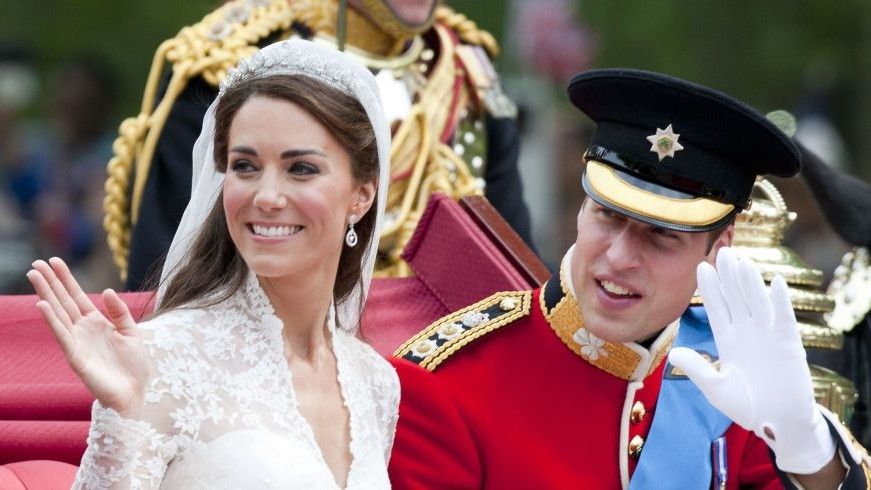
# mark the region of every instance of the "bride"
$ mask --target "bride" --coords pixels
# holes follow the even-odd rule
[[[194,151],[194,190],[164,265],[154,318],[137,325],[115,292],[103,291],[107,317],[95,309],[60,258],[36,262],[28,277],[41,299],[37,306],[55,334],[71,366],[95,396],[90,433],[74,488],[368,488],[390,488],[386,468],[396,426],[399,385],[391,366],[354,335],[371,276],[388,183],[389,131],[370,72],[341,53],[302,40],[283,41],[262,49],[229,74],[207,114]]]

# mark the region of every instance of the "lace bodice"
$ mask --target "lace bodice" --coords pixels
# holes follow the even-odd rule
[[[154,364],[154,374],[147,387],[145,412],[140,420],[125,419],[95,401],[88,444],[74,487],[83,489],[220,488],[338,488],[307,421],[301,415],[292,385],[292,375],[285,357],[281,323],[255,277],[251,274],[242,288],[229,299],[213,307],[170,311],[140,325]],[[345,331],[334,329],[332,339],[342,396],[349,413],[351,464],[347,480],[347,489],[389,489],[386,468],[397,420],[399,391],[398,379],[391,366],[366,344]]]

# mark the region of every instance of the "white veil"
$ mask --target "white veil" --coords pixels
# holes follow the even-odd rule
[[[377,243],[383,221],[389,176],[390,130],[380,102],[374,76],[363,66],[345,54],[334,49],[299,39],[293,39],[275,43],[263,48],[231,70],[220,86],[218,96],[206,112],[201,132],[193,148],[192,188],[191,197],[169,249],[162,271],[156,300],[159,307],[165,294],[167,285],[178,271],[189,252],[201,228],[220,193],[225,175],[216,171],[213,155],[216,105],[227,89],[243,81],[264,76],[298,74],[314,78],[355,98],[361,103],[372,125],[375,134],[379,161],[379,175],[376,206],[377,218],[371,242],[361,265],[362,281],[353,290],[346,301],[337,308],[335,313],[342,327],[353,331],[359,324],[360,301],[367,294],[378,248]],[[329,318],[330,328],[334,326],[335,318]]]

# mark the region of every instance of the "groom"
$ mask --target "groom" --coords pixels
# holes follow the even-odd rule
[[[581,182],[587,194],[577,218],[577,241],[564,257],[560,271],[537,290],[499,293],[434,323],[396,351],[402,390],[399,422],[390,469],[395,488],[782,488],[868,488],[868,454],[830,413],[815,404],[810,377],[784,281],[777,278],[768,289],[752,264],[738,260],[730,249],[735,215],[747,206],[755,177],[764,174],[792,176],[800,169],[799,154],[792,141],[755,110],[719,92],[667,76],[633,70],[597,70],[580,74],[569,83],[568,94],[574,105],[599,124],[583,159],[587,165]],[[706,308],[687,308],[697,285],[701,288]]]

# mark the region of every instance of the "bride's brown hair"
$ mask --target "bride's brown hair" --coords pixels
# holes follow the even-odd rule
[[[303,75],[274,75],[248,80],[228,89],[217,105],[215,115],[214,158],[216,169],[223,174],[227,169],[229,132],[232,121],[239,109],[253,96],[262,96],[290,102],[301,107],[321,122],[351,156],[352,175],[358,183],[370,182],[378,178],[378,153],[374,131],[365,111],[357,99],[319,81]],[[231,239],[227,228],[222,199],[219,195],[188,253],[179,265],[179,269],[168,284],[164,297],[155,314],[176,308],[190,306],[210,306],[226,300],[241,287],[246,278],[247,268]],[[337,305],[346,300],[356,285],[361,283],[362,258],[372,244],[377,212],[371,208],[355,226],[358,237],[357,247],[342,247],[333,293]]]

